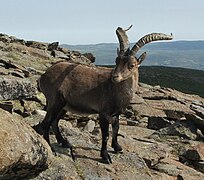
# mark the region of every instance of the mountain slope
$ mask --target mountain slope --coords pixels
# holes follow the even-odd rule
[[[199,96],[204,97],[204,71],[196,70],[181,68],[164,67],[158,66],[154,66],[150,67],[146,66],[143,66],[139,68],[140,74],[140,82],[146,83],[152,85],[159,85],[163,87],[167,87],[171,88],[187,93],[201,95]]]
[[[170,42],[157,42],[149,44],[148,44],[141,49],[142,53],[144,51],[148,52],[146,60],[144,61],[143,65],[154,66],[160,66],[181,67],[195,69],[204,70],[204,41],[174,41]],[[101,65],[109,65],[114,64],[115,59],[116,55],[116,50],[119,44],[115,43],[100,43],[102,44],[82,45],[68,45],[62,44],[61,46],[67,48],[71,50],[76,50],[84,53],[85,52],[89,52],[93,53],[96,58],[96,64]],[[132,46],[134,44],[131,44],[131,48]],[[140,53],[139,51],[138,55],[138,57]]]

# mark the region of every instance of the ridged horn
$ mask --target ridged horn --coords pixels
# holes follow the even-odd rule
[[[129,42],[128,37],[126,33],[132,26],[132,24],[129,28],[125,29],[123,29],[120,27],[117,28],[116,32],[119,42],[120,47],[119,52],[120,54],[124,54],[129,48]]]
[[[153,41],[164,40],[172,40],[173,38],[172,32],[171,35],[167,35],[162,33],[151,33],[153,34],[149,34],[143,37],[139,40],[138,41],[132,48],[130,52],[131,53],[129,54],[134,56],[143,45],[144,47],[144,45]]]

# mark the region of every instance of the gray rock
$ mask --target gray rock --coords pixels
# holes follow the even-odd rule
[[[190,121],[194,122],[194,123],[196,126],[202,133],[204,136],[204,119],[199,116],[195,114],[185,114],[186,119]]]
[[[1,118],[0,119],[0,150],[1,148],[0,155],[0,179],[18,179],[27,177],[31,177],[36,175],[47,168],[51,161],[53,157],[52,151],[46,141],[40,136],[29,126],[25,123],[20,120],[17,116],[12,115],[6,111],[0,109]]]
[[[4,76],[6,77],[0,77],[0,100],[10,100],[26,98],[31,98],[35,96],[37,91],[37,89],[28,79],[16,78],[8,76]]]
[[[194,165],[197,170],[203,173],[204,173],[204,161],[197,161],[199,162],[194,162]]]
[[[154,130],[158,130],[162,128],[164,128],[172,124],[170,121],[164,118],[160,117],[149,117],[148,120],[148,124],[147,128],[154,129]]]
[[[182,154],[180,159],[181,159],[183,163],[188,164],[190,166],[192,166],[197,170],[204,173],[204,144],[198,144],[188,149]]]
[[[89,132],[93,132],[94,129],[96,124],[95,121],[91,120],[89,120],[86,125],[85,124],[84,130]]]
[[[204,144],[199,144],[190,148],[185,152],[183,156],[187,159],[193,161],[204,161]]]
[[[199,116],[204,119],[204,106],[199,105],[191,104],[190,108]]]
[[[50,43],[48,46],[48,50],[50,51],[57,50],[58,46],[59,46],[59,42],[52,42],[54,43]]]
[[[155,165],[153,169],[163,173],[167,174],[171,176],[172,177],[168,179],[176,179],[180,180],[181,179],[190,180],[194,180],[203,179],[204,177],[203,173],[199,172],[194,169],[190,167],[186,166],[174,159],[167,158],[162,160],[157,164]]]
[[[135,126],[138,125],[138,121],[129,119],[125,120],[127,121],[127,125],[131,126]]]
[[[53,56],[56,58],[61,58],[62,59],[69,60],[69,57],[67,55],[60,51],[54,50],[53,50],[51,54]]]
[[[186,113],[184,110],[180,110],[179,112],[179,110],[171,109],[164,109],[165,115],[166,113],[167,118],[175,120],[178,120],[184,117]],[[173,109],[173,106],[172,107]]]
[[[11,101],[4,101],[0,102],[0,108],[1,108],[11,113],[13,112],[13,105]]]
[[[3,41],[1,42],[7,43],[11,42],[11,39],[8,35],[4,34],[1,33],[0,36],[0,41]]]
[[[43,118],[45,117],[46,113],[46,111],[38,109],[35,111],[35,113]]]
[[[92,53],[84,53],[83,56],[84,56],[90,60],[92,64],[93,63],[95,62],[95,58]]]
[[[157,140],[166,141],[166,139],[173,137],[191,140],[195,140],[197,137],[197,129],[195,125],[191,121],[181,120],[183,121],[178,121],[175,123],[165,128],[163,128],[159,130],[154,132],[154,133],[149,137]]]
[[[26,40],[25,45],[29,47],[36,48],[40,49],[45,50],[48,48],[48,43],[45,43],[33,41],[27,41]]]

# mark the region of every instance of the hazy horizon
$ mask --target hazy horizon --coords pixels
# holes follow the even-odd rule
[[[93,45],[108,44],[118,44],[118,42],[98,42],[100,43],[95,43],[85,44],[87,43],[83,44],[76,44],[62,43],[59,45],[67,45],[74,46],[78,46],[91,45],[89,46]],[[202,41],[203,43],[204,40],[198,40],[200,39],[196,40],[174,40],[168,41],[162,40],[164,41],[151,42],[151,44],[156,43],[167,43],[170,42],[168,43],[175,42],[193,42]],[[133,42],[130,42],[130,44],[134,44],[137,40]]]
[[[115,30],[119,26],[126,28],[132,24],[133,25],[132,29],[128,32],[130,42],[134,42],[146,34],[154,32],[160,32],[168,34],[173,33],[174,37],[174,40],[204,40],[204,24],[202,24],[204,12],[204,0],[199,0],[195,1],[191,0],[173,0],[169,2],[161,0],[151,1],[153,0],[128,0],[124,1],[120,0],[103,1],[87,0],[88,1],[80,0],[70,1],[62,0],[58,1],[50,0],[37,1],[25,0],[2,0],[0,8],[0,23],[1,25],[0,32],[3,33],[27,40],[32,40],[44,42],[49,42],[58,41],[62,44],[73,44],[71,45],[81,44],[117,43],[117,38],[115,34]]]

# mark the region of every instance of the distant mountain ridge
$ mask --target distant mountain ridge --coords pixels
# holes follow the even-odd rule
[[[156,42],[148,44],[141,48],[141,52],[145,51],[148,53],[146,59],[143,64],[147,66],[159,66],[180,67],[193,69],[204,70],[204,41],[172,41],[170,42]],[[116,55],[116,50],[118,46],[118,43],[99,43],[101,44],[79,45],[72,45],[62,44],[61,46],[66,48],[84,53],[85,52],[91,52],[96,58],[96,64],[101,65],[110,65],[114,64],[115,59]],[[131,47],[135,44],[131,43]],[[141,53],[139,52],[137,56]]]

